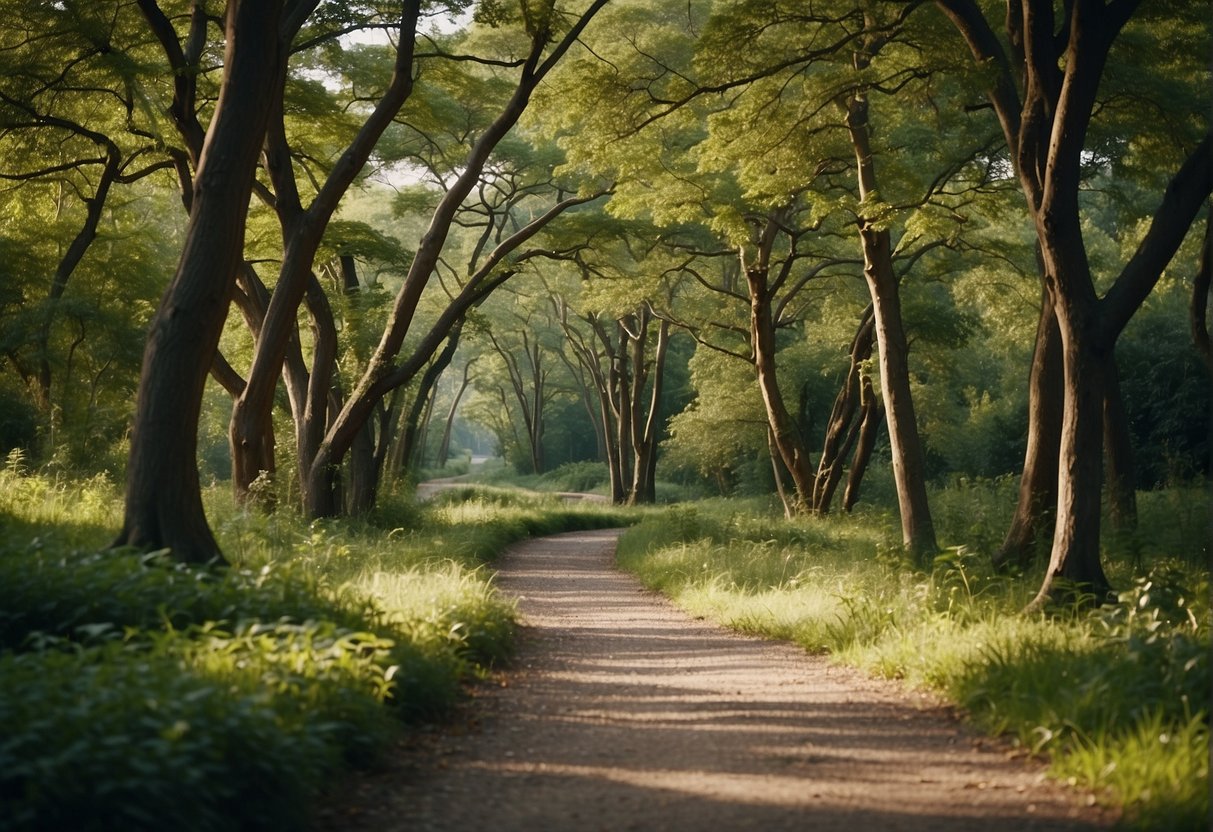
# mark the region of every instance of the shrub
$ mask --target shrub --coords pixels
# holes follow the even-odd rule
[[[390,722],[379,703],[390,685],[385,642],[319,625],[251,627],[232,635],[208,628],[198,633],[167,633],[148,643],[115,639],[95,646],[45,650],[0,658],[0,690],[21,692],[0,698],[0,828],[28,830],[272,830],[302,826],[316,786],[345,759],[364,760],[391,735]]]

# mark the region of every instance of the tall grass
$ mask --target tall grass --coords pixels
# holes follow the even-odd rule
[[[1005,484],[967,484],[937,497],[942,541],[958,541],[926,572],[912,570],[901,560],[894,517],[879,512],[786,522],[753,503],[718,502],[675,508],[628,531],[619,542],[620,564],[691,611],[744,631],[785,639],[883,675],[934,689],[965,709],[978,725],[1050,760],[1055,776],[1094,790],[1104,800],[1125,809],[1129,826],[1144,829],[1207,829],[1209,805],[1209,585],[1201,521],[1195,511],[1186,534],[1175,534],[1174,495],[1144,495],[1136,550],[1108,549],[1107,560],[1121,593],[1121,604],[1093,612],[1073,610],[1034,615],[1020,614],[1040,583],[1040,572],[1013,579],[991,573],[988,553],[999,540]],[[1170,528],[1165,549],[1148,531]]]
[[[461,681],[482,674],[511,655],[514,630],[514,605],[494,591],[485,565],[505,546],[527,535],[621,522],[602,507],[567,507],[556,501],[468,492],[425,507],[390,499],[372,518],[308,522],[285,510],[266,515],[235,506],[224,489],[206,491],[207,512],[231,569],[190,568],[172,563],[166,554],[104,549],[122,516],[119,491],[103,477],[82,483],[47,472],[30,472],[15,455],[0,470],[0,830],[262,830],[304,828],[312,802],[338,772],[351,765],[367,765],[411,722],[440,718],[458,698]]]

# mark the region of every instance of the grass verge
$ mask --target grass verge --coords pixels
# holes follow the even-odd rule
[[[1066,611],[1049,617],[1019,613],[1039,585],[1040,574],[1013,579],[991,573],[986,556],[960,544],[939,557],[930,573],[910,570],[897,555],[895,518],[879,512],[787,522],[759,506],[721,501],[672,509],[631,529],[619,541],[619,563],[688,610],[739,630],[791,641],[884,676],[933,689],[963,708],[982,729],[1006,736],[1026,751],[1048,757],[1053,776],[1091,789],[1108,803],[1122,808],[1130,829],[1208,829],[1210,645],[1208,569],[1198,561],[1200,542],[1179,543],[1187,559],[1134,551],[1110,557],[1115,583],[1124,588],[1119,605],[1092,612]],[[954,512],[967,526],[943,527],[942,539],[963,539],[975,529],[973,518],[992,514],[993,495],[968,486],[969,512]],[[1143,501],[1139,541],[1153,524],[1167,524],[1167,499]]]

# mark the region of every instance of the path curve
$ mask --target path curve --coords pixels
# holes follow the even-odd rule
[[[974,736],[938,706],[901,688],[809,656],[794,646],[740,636],[688,616],[611,567],[617,530],[563,534],[519,544],[501,556],[499,587],[518,597],[524,626],[514,668],[478,688],[463,720],[409,741],[382,771],[360,780],[322,820],[329,830],[578,830],[953,830],[1093,829],[1108,827],[1114,818],[1085,804],[1084,796],[1044,780],[1039,766],[1010,756],[997,743]]]

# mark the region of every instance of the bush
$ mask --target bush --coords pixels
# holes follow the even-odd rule
[[[21,692],[0,698],[0,828],[28,830],[272,830],[302,826],[316,786],[344,760],[363,761],[391,736],[391,723],[380,703],[389,690],[388,643],[362,634],[342,633],[328,624],[252,626],[231,635],[211,628],[189,633],[169,632],[148,642],[116,639],[83,649],[43,639],[40,651],[0,657],[0,690]]]
[[[131,551],[81,552],[61,553],[35,545],[25,550],[0,551],[0,649],[21,650],[32,636],[87,640],[98,625],[133,631],[186,628],[212,622],[236,627],[252,621],[285,621],[328,620],[353,629],[372,624],[380,617],[373,603],[350,593],[326,593],[318,579],[297,569],[266,567],[257,572],[193,568],[172,562],[163,552],[144,556]]]

